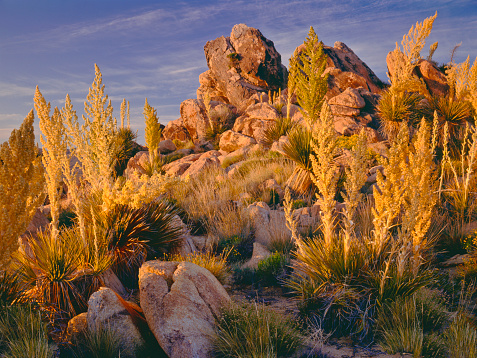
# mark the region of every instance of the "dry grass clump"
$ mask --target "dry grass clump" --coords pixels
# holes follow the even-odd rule
[[[251,357],[265,357],[269,358],[282,357],[289,357],[293,355],[302,343],[302,339],[300,331],[296,321],[289,317],[284,316],[261,305],[255,304],[249,304],[244,306],[232,305],[223,309],[221,318],[217,321],[216,335],[214,339],[214,352],[216,357]]]
[[[210,251],[206,252],[207,253],[197,252],[191,253],[184,256],[180,254],[170,255],[166,258],[171,261],[185,261],[193,263],[208,270],[216,277],[219,282],[223,285],[230,283],[231,275],[231,268],[227,264],[227,258],[231,251],[225,251],[218,255],[214,255],[214,253]]]
[[[0,354],[2,357],[15,358],[50,358],[54,357],[54,347],[49,343],[46,324],[43,322],[43,318],[40,312],[32,307],[33,306],[8,306],[0,309]]]
[[[261,159],[251,158],[239,166],[237,174],[229,178],[225,177],[224,171],[220,168],[209,169],[194,178],[178,179],[168,187],[169,198],[174,202],[185,212],[193,232],[200,234],[210,231],[211,234],[220,238],[235,235],[245,236],[250,234],[250,227],[249,220],[242,209],[235,203],[245,192],[257,201],[269,194],[263,188],[262,183],[269,179],[275,179],[279,184],[283,184],[293,170],[293,164],[284,159]]]

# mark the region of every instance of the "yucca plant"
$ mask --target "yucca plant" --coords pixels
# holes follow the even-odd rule
[[[20,280],[17,272],[4,271],[0,273],[0,307],[5,306],[11,305],[17,301],[21,300],[24,292],[24,288]]]
[[[255,304],[242,306],[232,305],[223,309],[222,314],[217,323],[216,334],[213,342],[214,352],[216,357],[230,358],[234,357],[251,358],[266,358],[289,357],[295,353],[302,343],[303,339],[300,333],[300,329],[296,321],[289,317],[284,316],[261,305]]]
[[[431,96],[427,101],[423,101],[421,113],[430,121],[432,121],[436,112],[439,128],[439,146],[442,150],[444,143],[444,126],[447,122],[448,129],[447,138],[450,154],[454,158],[458,157],[460,153],[459,151],[461,147],[465,134],[464,128],[466,123],[473,123],[473,113],[471,104],[468,101],[455,98],[450,94],[443,96]]]
[[[279,117],[275,119],[271,125],[265,129],[263,136],[262,142],[265,146],[270,147],[274,142],[279,140],[281,136],[288,135],[294,128],[298,124],[288,117],[279,116]]]
[[[82,268],[81,255],[83,248],[78,240],[67,241],[60,235],[57,239],[53,239],[49,231],[39,231],[36,239],[31,238],[28,243],[31,250],[27,250],[18,253],[16,257],[22,277],[26,284],[33,288],[29,294],[31,298],[37,301],[42,305],[52,307],[73,316],[78,313],[85,311],[87,298],[84,297],[76,285],[75,280],[79,277]]]
[[[312,165],[310,157],[312,153],[311,141],[312,139],[312,131],[303,126],[296,126],[289,134],[288,142],[283,145],[283,151],[287,157],[293,161],[296,165],[295,169],[288,181],[288,185],[293,191],[304,194],[313,189],[313,183],[311,177]]]
[[[111,164],[113,168],[113,175],[116,177],[123,175],[128,163],[129,159],[133,157],[136,153],[134,142],[137,138],[137,134],[133,132],[130,128],[119,128],[114,134],[111,144],[111,152],[113,153],[112,158],[113,162]]]
[[[46,326],[43,322],[40,311],[34,310],[32,306],[10,306],[3,308],[0,317],[0,354],[2,357],[21,358],[50,358],[54,357],[54,352],[53,347],[49,344]]]
[[[398,133],[402,122],[406,123],[410,128],[416,128],[422,116],[419,105],[423,98],[424,97],[416,93],[400,92],[390,89],[383,91],[377,107],[378,114],[380,118],[380,132],[387,138],[392,141],[394,140]]]
[[[137,209],[124,205],[116,205],[113,209],[106,213],[100,210],[95,213],[95,218],[101,236],[106,243],[113,256],[113,269],[119,277],[130,278],[136,276],[138,269],[146,259],[159,257],[169,252],[181,243],[181,228],[175,225],[174,221],[178,212],[172,205],[162,201],[156,201]]]

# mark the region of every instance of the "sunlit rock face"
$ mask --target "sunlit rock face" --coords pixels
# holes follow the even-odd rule
[[[245,110],[249,105],[258,101],[259,97],[254,95],[270,91],[276,91],[285,87],[287,78],[287,71],[281,62],[281,57],[275,48],[273,42],[264,37],[258,29],[249,27],[244,24],[234,25],[230,37],[220,37],[205,44],[204,49],[209,70],[200,76],[200,86],[197,92],[197,98],[202,99],[208,94],[213,99],[234,105],[241,111]]]

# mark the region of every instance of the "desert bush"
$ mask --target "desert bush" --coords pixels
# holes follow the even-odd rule
[[[35,145],[33,122],[34,115],[32,110],[17,131],[13,130],[8,141],[0,145],[0,192],[9,194],[0,196],[0,247],[0,268],[7,266],[12,253],[16,250],[18,236],[25,231],[33,216],[38,206],[42,204],[45,199],[45,182],[43,174],[44,170],[41,163],[38,149]]]
[[[225,106],[216,106],[215,108],[211,109],[206,100],[204,100],[205,103],[209,121],[209,126],[206,130],[205,139],[211,141],[217,146],[221,134],[228,130],[232,128],[236,115],[229,107]]]
[[[257,304],[242,306],[232,305],[223,309],[221,318],[217,321],[216,336],[214,339],[214,352],[216,357],[289,357],[293,355],[302,343],[302,339],[300,329],[295,320],[289,317],[284,316],[265,307]]]
[[[203,234],[209,231],[215,237],[230,237],[234,235],[250,235],[250,223],[244,209],[239,207],[233,202],[239,198],[241,194],[248,193],[255,200],[263,195],[264,190],[262,184],[265,180],[274,179],[280,184],[285,182],[293,169],[293,164],[283,158],[275,159],[263,159],[251,158],[238,167],[238,173],[232,177],[225,179],[223,170],[219,168],[208,169],[199,175],[185,179],[177,178],[165,186],[169,199],[184,211],[185,215],[184,219],[192,228],[192,233]]]
[[[41,314],[31,306],[9,306],[1,309],[0,322],[0,353],[2,357],[17,358],[51,358],[55,356],[53,347],[48,340],[46,325],[43,323]]]
[[[219,255],[226,254],[226,259],[228,263],[233,263],[244,262],[252,257],[253,249],[253,237],[249,236],[245,236],[233,235],[235,236],[221,238],[217,241],[215,250]]]
[[[282,253],[278,252],[274,252],[267,258],[259,262],[256,272],[257,279],[261,281],[264,286],[275,286],[280,284],[281,280],[285,278],[289,270],[287,270],[287,266],[289,262],[289,258]]]

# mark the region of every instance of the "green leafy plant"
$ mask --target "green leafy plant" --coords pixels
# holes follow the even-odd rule
[[[268,286],[274,286],[280,284],[280,279],[285,277],[287,273],[287,264],[289,263],[289,259],[283,254],[279,252],[275,252],[267,258],[259,262],[256,272],[256,275],[263,285]]]

